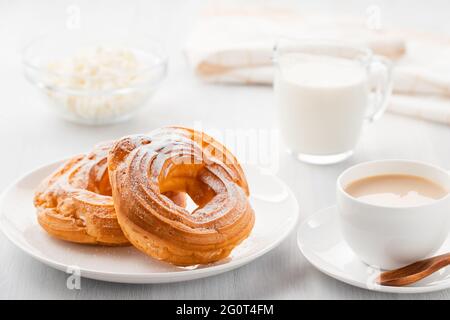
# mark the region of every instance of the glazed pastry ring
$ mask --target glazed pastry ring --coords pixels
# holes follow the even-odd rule
[[[114,142],[108,142],[97,145],[89,154],[75,156],[66,162],[40,184],[35,194],[34,200],[39,224],[51,235],[59,239],[77,243],[107,245],[129,245],[129,241],[124,235],[117,221],[111,191],[107,166],[107,156]],[[184,194],[169,194],[179,205],[184,206]]]
[[[136,135],[123,138],[116,142],[109,153],[108,166],[114,202],[118,221],[125,235],[135,247],[154,258],[182,266],[211,263],[227,257],[233,249],[249,235],[254,225],[255,216],[248,199],[249,191],[245,176],[236,158],[222,145],[209,136],[190,129],[178,127],[169,127],[156,130],[147,135]],[[192,213],[173,202],[167,195],[173,193],[187,193],[198,206]]]

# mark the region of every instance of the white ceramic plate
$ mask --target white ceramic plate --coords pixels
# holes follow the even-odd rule
[[[25,252],[47,265],[66,272],[72,270],[74,266],[79,269],[83,277],[113,282],[132,283],[158,283],[191,280],[214,275],[237,268],[254,260],[277,246],[282,240],[286,238],[298,221],[298,204],[292,193],[284,183],[273,175],[267,174],[254,166],[244,167],[252,193],[251,203],[256,215],[255,226],[249,238],[236,248],[227,259],[211,265],[193,266],[188,268],[178,267],[155,260],[143,254],[132,247],[122,247],[116,248],[75,244],[62,241],[52,238],[38,225],[32,201],[34,190],[40,181],[60,165],[61,161],[44,166],[33,171],[20,178],[7,189],[0,198],[0,225],[2,230],[9,239]]]
[[[331,206],[316,213],[306,219],[299,228],[297,240],[300,249],[306,259],[322,272],[336,279],[349,284],[366,289],[383,292],[400,293],[421,293],[442,290],[450,287],[450,268],[441,269],[440,271],[410,286],[400,287],[381,286],[376,284],[375,280],[380,271],[361,262],[353,252],[347,245],[340,232],[337,217],[337,210],[336,206]],[[448,252],[450,251],[450,236],[441,248],[437,254]]]

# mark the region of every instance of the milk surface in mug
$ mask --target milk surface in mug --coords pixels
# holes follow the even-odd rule
[[[278,57],[274,86],[280,123],[281,132],[289,148],[296,153],[316,155],[331,155],[346,152],[353,149],[357,143],[364,120],[368,103],[368,77],[364,66],[357,61],[327,56],[322,56],[299,53],[288,53]]]

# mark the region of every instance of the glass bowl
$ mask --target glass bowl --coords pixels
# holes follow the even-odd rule
[[[146,103],[156,90],[166,75],[168,61],[167,56],[162,46],[147,35],[111,32],[106,33],[100,32],[67,31],[49,34],[34,39],[23,51],[23,65],[25,78],[40,90],[47,101],[47,105],[59,115],[67,120],[79,123],[95,125],[115,123],[123,121],[131,117],[141,108],[147,105]]]

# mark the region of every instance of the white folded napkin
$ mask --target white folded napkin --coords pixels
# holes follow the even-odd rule
[[[189,62],[199,77],[207,81],[216,82],[251,84],[271,84],[273,75],[272,64],[272,50],[276,40],[281,37],[311,38],[344,40],[357,45],[370,47],[376,54],[383,55],[395,61],[394,78],[394,96],[391,100],[388,110],[402,114],[442,123],[450,124],[450,37],[434,36],[403,30],[371,30],[363,20],[358,20],[352,17],[339,17],[310,13],[303,13],[290,9],[258,8],[250,6],[237,8],[209,8],[203,12],[187,41],[186,54]]]
[[[390,104],[388,110],[394,113],[413,117],[435,122],[448,125],[450,126],[450,114],[449,110],[450,106],[450,102],[448,98],[441,98],[434,96],[415,96],[399,94],[394,94],[391,98]]]

